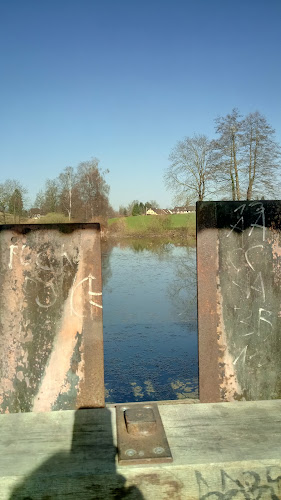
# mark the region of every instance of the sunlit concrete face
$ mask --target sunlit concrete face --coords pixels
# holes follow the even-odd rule
[[[235,202],[203,202],[198,205],[197,215],[198,301],[200,399],[205,402],[220,401],[277,399],[281,397],[281,338],[280,334],[281,328],[281,244],[280,240],[281,222],[281,202],[260,200]]]
[[[38,412],[85,407],[95,407],[104,406],[104,384],[102,318],[102,291],[100,241],[99,224],[58,224],[56,225],[34,225],[0,226],[0,340],[1,344],[0,357],[0,413],[34,411]]]

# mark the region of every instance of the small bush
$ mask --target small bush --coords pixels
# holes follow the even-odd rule
[[[143,216],[132,216],[119,218],[109,219],[108,224],[110,232],[126,236],[135,236],[156,235],[163,236],[169,232],[183,236],[189,236],[194,237],[196,233],[196,222],[195,214],[189,214],[153,215]]]
[[[126,223],[125,218],[119,218],[115,219],[112,219],[108,224],[110,233],[123,234],[127,233],[126,232],[127,227]]]

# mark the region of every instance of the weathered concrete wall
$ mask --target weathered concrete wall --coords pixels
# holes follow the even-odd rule
[[[281,201],[254,201],[252,202],[208,202],[198,203],[197,210],[198,286],[200,399],[206,402],[215,401],[276,399],[281,397],[281,243],[280,239],[281,221]]]
[[[0,226],[0,413],[73,409],[84,406],[91,407],[104,405],[101,263],[99,224],[52,224],[50,225],[30,225]]]

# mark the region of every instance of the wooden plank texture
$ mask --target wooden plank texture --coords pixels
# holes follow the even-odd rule
[[[173,463],[148,466],[119,466],[116,461],[115,408],[109,408],[59,412],[0,415],[1,434],[0,439],[0,499],[51,499],[55,498],[82,499],[133,498],[138,499],[226,499],[281,499],[281,400],[273,401],[185,405],[158,405],[174,459]]]

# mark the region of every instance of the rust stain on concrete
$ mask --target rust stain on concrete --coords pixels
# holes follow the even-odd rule
[[[280,242],[281,220],[281,201],[260,201],[247,202],[200,202],[197,206],[198,302],[200,401],[206,402],[242,400],[279,399],[281,392],[280,363],[280,320],[281,316],[280,297],[281,273],[281,247]],[[216,297],[215,303],[212,296]]]
[[[95,224],[52,225],[2,226],[0,230],[0,323],[1,341],[0,364],[0,412],[31,411],[46,411],[62,409],[74,409],[80,406],[104,406],[102,316],[101,261],[99,234],[99,226]],[[87,354],[87,350],[94,353],[92,357]]]
[[[241,388],[238,382],[234,364],[235,360],[229,351],[223,317],[223,297],[221,291],[219,273],[217,273],[217,335],[219,350],[218,366],[220,390],[221,401],[234,401],[237,394],[241,394]],[[218,260],[218,250],[217,253],[217,270],[219,265]]]
[[[55,403],[59,393],[68,392],[69,384],[66,384],[66,375],[70,365],[70,360],[73,353],[76,341],[75,337],[77,333],[82,333],[83,322],[82,319],[83,315],[82,294],[76,301],[76,307],[77,315],[72,312],[72,295],[75,282],[83,279],[83,260],[81,259],[78,265],[78,269],[75,277],[74,282],[64,306],[62,322],[57,335],[54,341],[54,346],[49,359],[48,364],[45,370],[39,390],[34,399],[33,411],[37,412],[46,411],[51,411],[52,407]],[[79,365],[79,380],[83,380],[83,374],[84,362]]]
[[[154,473],[141,474],[134,476],[133,482],[128,481],[128,486],[137,486],[146,499],[152,497],[156,498],[160,498],[164,500],[170,500],[171,498],[175,500],[182,500],[186,499],[186,491],[183,484],[181,480],[174,475],[168,472],[159,474],[160,473],[152,472]]]
[[[273,276],[274,282],[276,286],[280,286],[281,282],[281,255],[280,236],[280,232],[275,231],[271,230],[270,235],[268,239],[268,243],[269,243],[272,249],[273,265]],[[280,314],[281,316],[281,312],[280,310]]]
[[[217,266],[216,262],[217,258],[216,253],[218,234],[216,230],[207,228],[197,234],[197,268],[198,290],[198,314],[199,344],[199,396],[201,402],[208,402],[219,401],[220,397],[219,387],[218,360],[219,351],[217,341],[214,334],[217,329],[217,300],[216,295],[217,291],[216,286]]]

